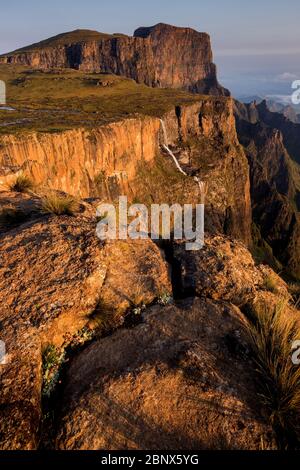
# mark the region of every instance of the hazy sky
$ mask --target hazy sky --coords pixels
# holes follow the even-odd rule
[[[220,80],[236,94],[251,94],[256,93],[273,94],[288,94],[294,77],[300,79],[300,0],[153,0],[145,2],[134,0],[52,0],[46,3],[39,0],[0,0],[0,54],[62,32],[80,28],[86,28],[106,32],[120,32],[131,34],[139,26],[152,25],[159,22],[164,22],[182,26],[189,26],[201,31],[207,31],[211,36],[215,61],[218,66]]]

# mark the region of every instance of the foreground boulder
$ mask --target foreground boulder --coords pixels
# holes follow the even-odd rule
[[[0,449],[36,449],[41,437],[41,394],[45,387],[43,372],[43,351],[50,346],[64,351],[82,331],[99,328],[99,321],[111,316],[119,320],[114,326],[121,326],[126,312],[131,312],[125,325],[109,336],[96,339],[70,361],[63,389],[62,404],[58,410],[58,427],[53,430],[56,449],[187,449],[228,448],[247,449],[272,448],[273,440],[266,413],[257,400],[256,375],[247,331],[248,322],[237,306],[251,307],[259,302],[277,303],[283,297],[288,299],[287,285],[267,266],[256,266],[249,252],[243,244],[226,237],[207,235],[205,248],[191,254],[184,249],[184,242],[175,244],[173,255],[174,266],[173,279],[178,265],[182,294],[200,297],[169,305],[171,289],[168,266],[158,247],[150,240],[118,240],[105,243],[99,241],[95,233],[95,208],[87,202],[82,203],[74,216],[43,215],[39,198],[2,192],[4,206],[21,209],[24,217],[15,219],[13,224],[1,225],[0,288],[3,296],[0,311],[1,340],[5,342],[7,351],[6,363],[0,366],[1,381],[0,414]]]
[[[112,242],[105,246],[96,237],[95,229],[96,221],[91,215],[94,211],[86,206],[85,210],[73,217],[65,216],[43,216],[6,229],[0,236],[1,249],[0,262],[0,289],[2,296],[0,310],[1,340],[5,342],[7,353],[6,364],[0,365],[1,385],[0,408],[0,449],[33,449],[37,447],[41,413],[42,363],[42,351],[49,345],[56,347],[68,346],[67,341],[88,325],[93,325],[89,318],[97,311],[103,297],[109,308],[120,316],[137,301],[145,304],[150,303],[163,292],[171,290],[167,266],[158,249],[150,240],[123,242]],[[8,202],[13,205],[13,196]]]
[[[179,306],[153,307],[146,312],[143,322],[133,329],[123,329],[87,347],[73,362],[68,372],[56,445],[60,449],[225,449],[252,449],[267,448],[271,446],[272,436],[257,399],[257,392],[253,378],[254,365],[250,358],[244,319],[239,310],[229,304],[197,299],[188,299]]]

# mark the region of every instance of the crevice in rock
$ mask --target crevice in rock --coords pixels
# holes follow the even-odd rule
[[[181,112],[181,108],[180,106],[176,106],[175,108],[175,112],[177,120],[178,130],[179,142],[182,142],[183,138],[182,137],[182,131]]]
[[[44,396],[44,385],[43,383],[41,403],[42,414],[40,426],[40,439],[38,449],[41,450],[55,450],[55,438],[57,422],[60,412],[60,405],[63,394],[67,373],[72,359],[79,354],[88,346],[98,339],[96,335],[92,340],[88,341],[84,344],[73,349],[69,344],[64,351],[64,360],[60,367],[58,381],[53,391],[50,396]]]
[[[198,121],[199,127],[202,133],[203,129],[203,123],[202,119],[203,119],[202,113],[199,113],[198,116]]]
[[[170,267],[170,271],[172,290],[173,297],[175,301],[179,301],[188,298],[197,296],[194,288],[185,289],[183,285],[182,280],[182,266],[180,261],[175,257],[174,252],[174,242],[171,240],[159,240],[155,242],[165,254],[165,258],[168,263]]]
[[[143,312],[158,303],[159,299],[156,298],[137,313],[133,305],[119,318],[119,322],[110,325],[102,330],[100,326],[93,331],[91,330],[93,334],[91,338],[82,344],[75,346],[70,342],[63,351],[64,359],[59,369],[59,377],[53,391],[50,396],[45,396],[42,389],[42,398],[41,402],[42,414],[40,429],[40,433],[39,450],[55,450],[55,439],[57,428],[57,424],[59,420],[61,411],[61,404],[67,377],[68,371],[73,360],[88,347],[95,342],[103,339],[114,334],[118,330],[123,328],[127,329],[134,328],[144,322]],[[98,305],[89,316],[90,319],[97,314]],[[113,316],[113,309],[110,314]]]

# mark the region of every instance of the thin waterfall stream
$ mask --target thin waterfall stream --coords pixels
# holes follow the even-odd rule
[[[189,176],[182,168],[178,160],[168,145],[168,136],[166,128],[164,121],[160,118],[161,127],[163,132],[164,142],[162,146],[172,158],[177,168],[183,175],[188,176]],[[194,180],[197,184],[199,188],[200,193],[200,197],[201,203],[204,203],[205,197],[207,191],[207,187],[206,183],[200,180],[199,177],[195,176],[193,178]]]

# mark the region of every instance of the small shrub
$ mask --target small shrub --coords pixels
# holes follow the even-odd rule
[[[254,352],[261,389],[260,398],[269,411],[272,425],[278,440],[278,444],[281,448],[294,447],[299,447],[300,435],[300,368],[292,363],[291,346],[294,340],[299,339],[299,328],[297,322],[286,314],[287,301],[283,298],[274,309],[265,305],[252,309],[253,323],[250,328],[250,336]]]
[[[45,350],[43,354],[43,396],[49,398],[54,391],[59,381],[60,373],[63,365],[65,361],[65,350],[60,350],[53,345],[49,345]]]
[[[33,189],[34,188],[34,184],[32,180],[28,177],[25,175],[19,175],[16,179],[14,183],[12,184],[10,189],[13,191],[19,192],[23,193]]]
[[[137,316],[141,315],[145,310],[147,305],[143,304],[142,305],[134,307],[132,311],[133,314]]]
[[[158,303],[163,306],[165,306],[173,303],[173,299],[172,295],[167,292],[163,292],[158,299]]]
[[[58,215],[73,215],[78,209],[78,204],[74,198],[70,196],[66,195],[61,195],[54,193],[50,193],[42,198],[42,212],[47,213]]]
[[[94,337],[96,332],[92,330],[87,327],[83,327],[83,328],[73,335],[67,332],[64,336],[65,343],[65,347],[69,348],[72,350],[76,350],[76,348],[80,347],[91,341]]]

